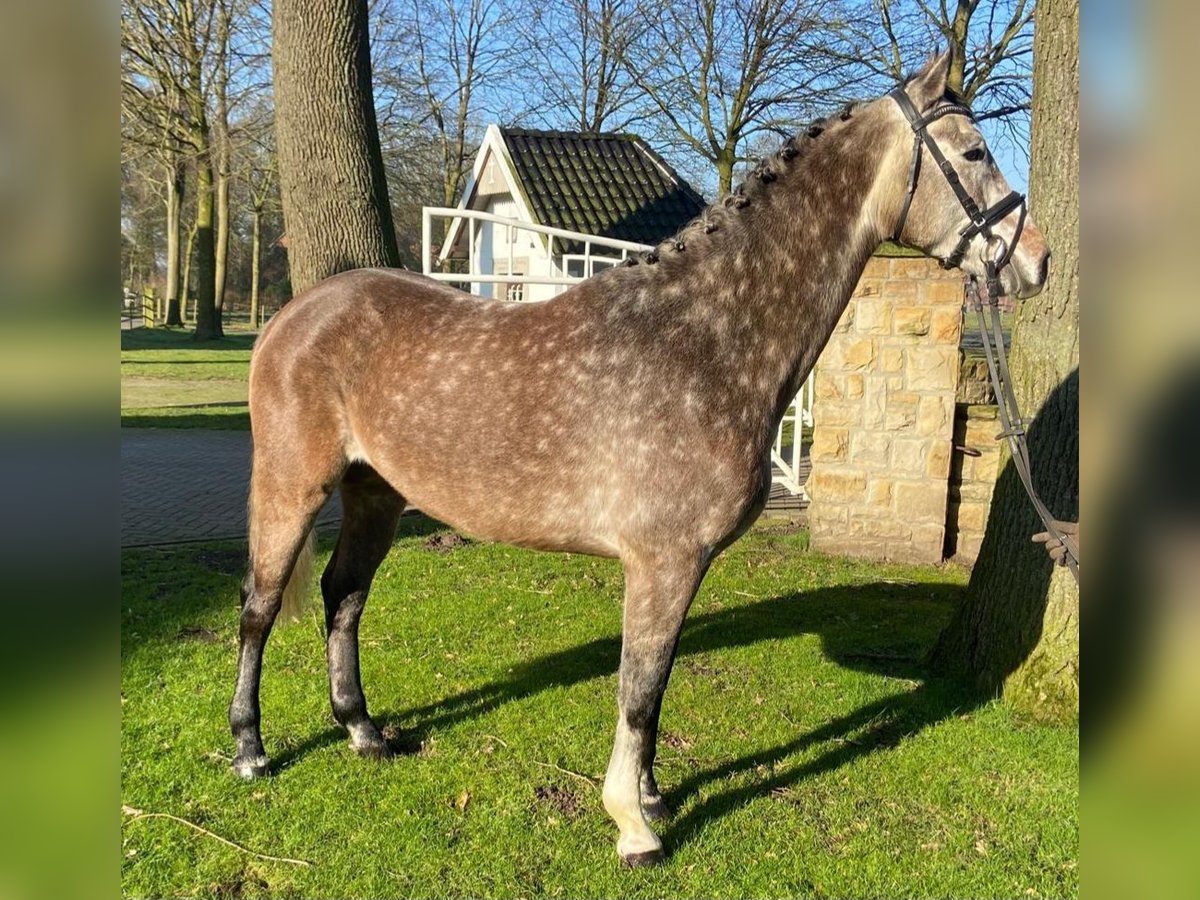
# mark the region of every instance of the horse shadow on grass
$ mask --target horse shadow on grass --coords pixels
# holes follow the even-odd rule
[[[825,657],[838,665],[898,680],[898,692],[848,712],[770,749],[752,753],[688,775],[680,784],[663,784],[668,802],[676,809],[703,787],[755,772],[752,783],[719,791],[667,824],[662,834],[673,848],[689,842],[711,821],[767,793],[782,792],[802,779],[833,770],[864,756],[895,747],[903,738],[978,706],[979,697],[928,675],[923,660],[963,593],[957,585],[880,582],[829,587],[781,595],[749,605],[697,613],[687,620],[680,643],[673,680],[710,676],[713,668],[702,661],[703,654],[771,641],[777,644],[775,665],[788,665],[795,656],[788,639],[814,634],[820,637]],[[506,677],[417,708],[383,713],[374,718],[390,733],[400,732],[392,747],[399,753],[411,752],[433,731],[482,716],[499,707],[542,692],[616,674],[620,654],[620,636],[611,635],[517,664]],[[341,728],[330,728],[276,755],[274,769],[287,768],[317,748],[345,739]],[[785,761],[795,753],[826,744],[830,747],[814,758],[788,765]],[[766,766],[767,778],[756,777]]]

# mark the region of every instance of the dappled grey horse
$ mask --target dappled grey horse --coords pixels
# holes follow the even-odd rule
[[[684,617],[712,558],[744,532],[763,508],[770,487],[769,448],[783,413],[831,334],[872,251],[902,222],[902,241],[944,259],[965,243],[957,261],[965,272],[981,276],[996,243],[1011,242],[1000,276],[1005,290],[1023,297],[1036,292],[1045,280],[1048,250],[1036,227],[1014,208],[984,234],[969,234],[971,223],[946,177],[917,177],[909,162],[923,153],[899,100],[882,97],[810,126],[757,167],[745,184],[634,265],[608,270],[542,304],[480,300],[405,270],[358,270],[334,276],[288,303],[263,331],[250,364],[250,406],[254,445],[249,534],[250,567],[242,587],[239,669],[229,720],[238,746],[233,768],[245,778],[268,773],[260,731],[259,686],[264,644],[279,611],[291,612],[307,587],[315,515],[336,487],[341,491],[345,519],[322,579],[332,708],[358,754],[385,757],[389,747],[368,714],[359,674],[357,629],[372,577],[390,547],[405,502],[471,535],[528,547],[620,557],[625,569],[625,594],[616,737],[603,788],[603,805],[619,826],[618,855],[631,866],[660,861],[663,844],[647,822],[669,814],[652,773],[660,710]],[[1010,192],[969,115],[947,91],[948,56],[931,60],[904,91],[979,208],[995,207]]]

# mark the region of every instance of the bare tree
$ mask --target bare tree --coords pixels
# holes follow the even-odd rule
[[[496,0],[395,0],[377,10],[377,45],[386,64],[376,66],[376,77],[391,112],[409,120],[409,125],[433,135],[440,156],[442,177],[441,205],[454,206],[466,182],[487,114],[500,114],[502,109],[491,107],[492,92],[516,66],[508,38],[513,31],[519,7]]]
[[[746,143],[762,132],[782,133],[806,118],[831,109],[848,98],[861,69],[850,64],[850,54],[843,42],[841,5],[833,0],[681,0],[667,5],[656,4],[642,12],[647,25],[627,49],[623,62],[627,72],[652,105],[663,128],[661,137],[677,149],[698,155],[715,166],[720,192],[730,190],[735,166],[745,159]]]
[[[946,46],[952,54],[948,85],[972,105],[979,120],[999,119],[1005,125],[1013,142],[1025,146],[1031,98],[1031,78],[1034,0],[874,0],[849,21],[857,29],[856,53],[874,73],[896,83],[904,78],[906,72],[920,64],[934,46]]]
[[[171,212],[170,202],[164,204],[164,194],[169,183],[168,176],[158,155],[148,152],[136,152],[127,155],[122,161],[121,215],[122,219],[122,275],[125,288],[139,293],[158,284],[160,269],[159,260],[165,237],[170,233],[167,220]]]
[[[274,143],[274,126],[268,110],[263,109],[258,116],[242,124],[242,129],[246,137],[240,157],[240,172],[251,219],[250,269],[249,284],[249,318],[252,329],[258,327],[261,317],[260,296],[263,235],[263,221],[266,214],[279,209],[277,172],[278,164]]]
[[[122,127],[123,205],[132,207],[126,217],[133,219],[137,236],[133,243],[143,245],[154,233],[142,226],[147,217],[143,204],[151,194],[165,206],[165,234],[166,268],[163,292],[166,302],[166,325],[182,325],[180,310],[180,235],[186,158],[189,150],[174,124],[180,104],[177,89],[172,79],[140,76],[138,59],[127,43],[135,46],[139,37],[130,26],[135,24],[127,14],[122,20]],[[153,280],[155,272],[141,271],[141,280]]]
[[[164,135],[190,157],[195,170],[197,270],[197,316],[195,338],[203,340],[221,336],[221,325],[215,306],[214,182],[206,64],[212,46],[217,19],[214,5],[206,0],[126,0],[122,7],[123,114],[145,132]]]
[[[586,132],[619,131],[647,116],[647,107],[644,96],[622,63],[636,37],[648,26],[636,0],[565,0],[552,4],[531,4],[522,29],[523,49],[535,64],[530,73],[538,100],[529,114],[546,126],[571,128]]]
[[[230,0],[215,0],[216,21],[212,83],[215,110],[216,224],[214,271],[214,304],[218,322],[220,322],[224,307],[228,265],[230,224],[230,195],[232,143],[229,96],[231,21]]]

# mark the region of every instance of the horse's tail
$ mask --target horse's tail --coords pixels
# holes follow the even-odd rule
[[[283,592],[280,611],[276,621],[289,622],[299,621],[312,592],[312,584],[315,550],[315,526],[307,531]],[[250,550],[249,563],[252,574],[254,570],[253,550],[256,545],[256,531],[257,519],[255,515],[253,490],[248,505],[248,542]]]
[[[280,615],[281,620],[285,622],[298,622],[312,593],[312,582],[315,547],[315,528],[309,530],[304,540],[283,593]]]

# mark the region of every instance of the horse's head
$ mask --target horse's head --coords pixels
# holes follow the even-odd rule
[[[974,276],[985,279],[989,260],[997,266],[1004,291],[1023,298],[1039,293],[1046,280],[1050,253],[1043,235],[1026,212],[1024,198],[1013,192],[996,164],[969,110],[948,91],[949,52],[934,58],[900,90],[884,101],[895,122],[897,138],[904,141],[904,169],[910,177],[897,186],[896,238]]]

